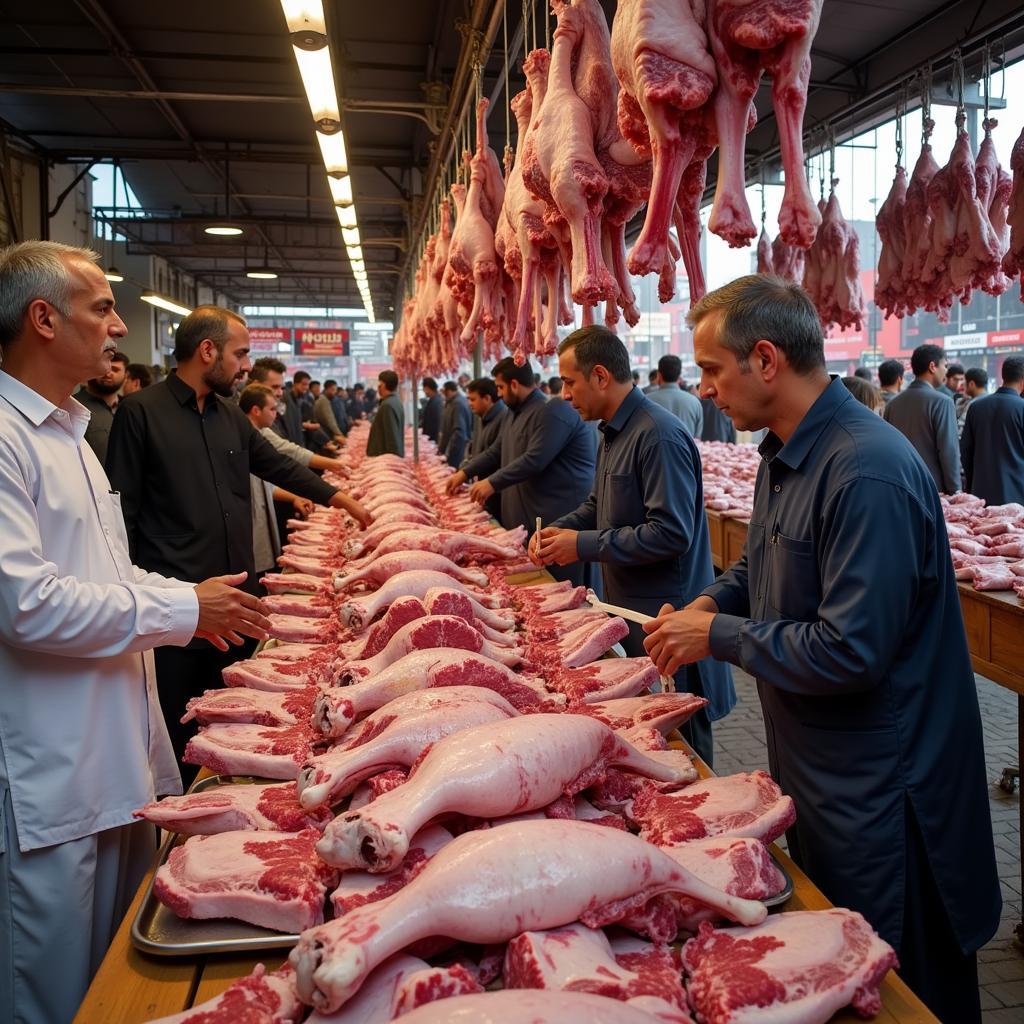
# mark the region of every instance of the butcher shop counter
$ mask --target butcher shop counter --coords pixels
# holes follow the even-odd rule
[[[279,953],[161,957],[140,953],[131,943],[130,928],[151,878],[147,874],[74,1019],[74,1024],[137,1024],[181,1011],[218,995],[236,979],[249,974],[257,963],[264,963],[270,971],[280,966],[286,958]],[[874,1019],[879,1024],[940,1024],[900,978],[891,971],[880,987],[882,1010]],[[801,870],[777,847],[771,848],[793,881],[793,896],[781,907],[781,911],[828,909],[830,903]],[[852,1024],[863,1021],[850,1007],[832,1017],[833,1024]],[[702,775],[710,774],[700,763]],[[210,775],[204,768],[199,778]]]

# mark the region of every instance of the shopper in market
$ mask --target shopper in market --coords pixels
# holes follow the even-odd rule
[[[365,395],[365,386],[360,382],[356,382],[352,387],[348,401],[347,410],[350,420],[354,422],[367,418],[367,411],[364,397]],[[378,396],[382,399],[384,396]]]
[[[767,428],[744,556],[683,610],[666,606],[648,630],[647,649],[662,672],[711,656],[740,666],[756,678],[764,715],[771,773],[796,804],[797,821],[788,834],[790,854],[834,904],[859,910],[900,955],[900,974],[943,1022],[980,1022],[975,951],[993,935],[999,923],[1001,899],[995,863],[978,701],[939,497],[925,465],[909,444],[826,374],[821,326],[813,305],[801,288],[776,278],[750,275],[706,295],[689,313],[704,395],[729,409],[738,429]]]
[[[648,398],[677,417],[686,429],[691,438],[701,438],[703,427],[703,409],[699,398],[689,393],[680,383],[682,368],[681,360],[677,355],[667,354],[659,359],[654,386],[647,391]]]
[[[955,402],[962,392],[965,379],[965,369],[960,363],[951,363],[946,366],[944,383],[937,385],[936,391]]]
[[[440,435],[443,410],[443,400],[440,396],[436,379],[430,376],[423,378],[421,385],[425,400],[420,411],[420,429],[427,438],[436,443]]]
[[[842,378],[842,383],[853,396],[858,401],[880,416],[884,410],[884,401],[879,390],[868,380],[863,377],[854,375]]]
[[[149,366],[139,363],[129,363],[126,368],[125,379],[121,392],[121,398],[150,386],[153,382],[153,375]]]
[[[102,465],[105,461],[110,431],[118,401],[118,394],[125,382],[128,357],[120,352],[115,352],[111,358],[109,371],[100,377],[90,379],[75,392],[74,398],[91,413],[84,440],[93,450]]]
[[[531,539],[530,555],[538,564],[566,566],[578,561],[600,563],[605,601],[653,616],[667,603],[677,608],[696,597],[714,578],[702,490],[700,457],[685,423],[633,385],[627,351],[620,339],[604,325],[593,325],[571,333],[559,346],[559,368],[566,398],[586,421],[596,421],[602,438],[593,490],[576,510],[556,520]],[[736,703],[730,668],[724,663],[708,659],[679,669],[675,677],[675,689],[707,697],[711,703],[682,727],[683,735],[710,766],[713,758],[711,721],[725,716]],[[629,636],[622,642],[628,656],[643,657],[645,634],[639,625],[631,622]]]
[[[443,386],[444,403],[441,428],[438,440],[438,452],[444,455],[448,464],[457,468],[460,467],[473,430],[473,416],[467,398],[460,392],[456,381],[447,381]]]
[[[711,398],[700,398],[703,414],[703,425],[700,437],[701,441],[715,441],[735,444],[737,439],[735,427],[730,417],[719,408]]]
[[[334,392],[330,399],[330,406],[341,432],[347,437],[352,425],[347,413],[347,403],[348,395],[346,389],[342,386],[335,384]]]
[[[993,394],[973,399],[967,409],[961,445],[966,490],[984,499],[990,505],[1013,503],[1024,504],[1024,401],[1021,394],[1024,389],[1024,357],[1014,356],[1005,359],[1001,368],[1002,384]]]
[[[95,252],[34,240],[0,250],[0,521],[0,754],[0,1020],[14,1024],[64,1024],[71,1020],[155,852],[154,828],[135,821],[131,811],[159,795],[181,793],[180,775],[157,706],[152,648],[162,644],[183,645],[194,637],[263,636],[269,621],[259,600],[233,586],[241,576],[185,583],[131,565],[117,495],[84,438],[90,412],[70,396],[81,379],[103,379],[125,329]]]
[[[528,361],[519,366],[508,356],[491,369],[498,393],[509,410],[509,416],[493,444],[448,479],[447,490],[452,494],[466,481],[476,478],[469,495],[481,505],[497,493],[501,496],[501,521],[506,530],[521,525],[532,535],[538,518],[546,525],[578,508],[587,499],[594,481],[595,458],[593,441],[587,426],[567,401],[546,401],[536,386],[533,369]],[[594,575],[583,562],[565,566],[551,565],[551,573],[556,579],[569,580],[575,585],[590,583]]]
[[[384,454],[393,454],[404,458],[405,414],[402,403],[398,396],[399,378],[395,371],[387,370],[380,373],[378,379],[378,395],[380,400],[370,430],[367,446],[367,456],[376,456]]]
[[[937,389],[945,374],[945,356],[942,347],[932,344],[923,344],[912,351],[911,366],[915,378],[903,392],[888,402],[883,413],[884,418],[906,436],[926,465],[938,490],[946,494],[956,493],[962,486],[960,456],[954,403]]]
[[[879,385],[883,400],[886,405],[897,395],[902,391],[905,371],[903,362],[896,359],[891,359],[882,362],[878,367]]]
[[[493,380],[487,376],[471,381],[467,386],[467,399],[474,416],[474,424],[470,442],[461,468],[493,444],[509,414],[508,409],[498,395],[497,388]],[[484,507],[490,516],[501,523],[501,494],[494,494],[484,502]]]
[[[329,378],[323,385],[321,393],[316,399],[313,405],[312,416],[322,431],[336,444],[341,445],[345,444],[345,432],[335,416],[332,401],[337,391],[337,382]]]
[[[258,592],[253,555],[250,473],[267,480],[296,495],[348,511],[365,524],[370,517],[358,503],[288,457],[281,454],[255,430],[231,398],[235,384],[249,372],[249,336],[243,317],[216,306],[200,306],[181,321],[174,338],[177,369],[162,382],[123,401],[111,433],[107,469],[113,487],[120,491],[130,546],[136,562],[146,569],[192,581],[229,573],[248,573],[243,587],[252,594]],[[188,699],[220,684],[222,668],[250,652],[252,646],[239,641],[224,651],[196,642],[183,649],[167,648],[157,651],[156,662],[161,705],[176,754],[180,758],[195,726],[179,722]],[[188,765],[183,773],[189,781],[196,771]]]
[[[988,386],[988,373],[981,367],[972,367],[967,369],[965,373],[964,392],[956,399],[957,423],[958,435],[962,438],[968,407],[974,399],[986,395]]]

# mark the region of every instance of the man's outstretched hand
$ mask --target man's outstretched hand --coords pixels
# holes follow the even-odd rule
[[[247,636],[262,640],[267,638],[270,625],[267,609],[259,599],[237,588],[246,580],[247,572],[209,578],[197,585],[195,591],[199,604],[199,617],[195,636],[206,640],[222,651],[228,650],[229,643],[238,646],[244,642],[243,637]]]

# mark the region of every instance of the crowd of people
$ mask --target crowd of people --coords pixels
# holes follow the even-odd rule
[[[987,397],[984,378],[945,364],[943,350],[925,344],[912,354],[913,382],[901,390],[902,366],[879,366],[879,382],[829,379],[818,315],[798,286],[754,274],[708,294],[688,314],[702,383],[697,395],[682,381],[679,357],[665,355],[643,389],[621,340],[604,325],[578,329],[559,345],[557,376],[543,381],[530,364],[504,358],[480,379],[424,380],[416,424],[453,468],[448,491],[463,487],[506,528],[526,527],[530,557],[560,579],[596,588],[606,600],[650,616],[622,642],[629,655],[650,657],[676,688],[707,697],[708,705],[683,728],[696,752],[712,763],[712,724],[735,706],[732,665],[754,675],[765,714],[771,771],[798,807],[789,850],[834,903],[860,910],[899,952],[904,976],[944,1020],[979,1020],[975,952],[998,925],[1000,900],[987,806],[978,706],[938,495],[967,487],[993,502],[1022,501],[1024,359],[1004,360],[1001,389]],[[367,510],[320,474],[345,478],[344,445],[355,421],[370,419],[367,455],[405,454],[406,416],[398,374],[382,370],[373,389],[317,380],[270,357],[250,361],[247,322],[232,310],[200,305],[175,331],[175,369],[156,382],[118,353],[126,331],[94,252],[46,242],[25,242],[0,251],[0,502],[6,529],[0,537],[0,794],[5,855],[0,858],[0,967],[14,983],[0,989],[0,1016],[13,1021],[70,1020],[154,851],[154,831],[130,812],[159,795],[181,792],[180,760],[191,729],[179,721],[187,699],[219,684],[223,667],[250,652],[270,626],[258,579],[275,564],[287,519],[327,504],[369,525]],[[762,432],[760,469],[746,549],[739,562],[716,578],[711,561],[698,440],[735,440],[737,431]],[[62,949],[62,971],[48,970],[52,949]],[[956,422],[961,381],[965,410],[960,438]],[[68,886],[90,898],[67,901]]]

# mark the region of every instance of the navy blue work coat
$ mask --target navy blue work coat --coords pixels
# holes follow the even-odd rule
[[[961,454],[966,490],[985,499],[988,504],[1000,505],[1011,502],[1024,504],[1024,400],[1014,388],[1001,387],[993,394],[972,400],[968,406],[961,443]]]

